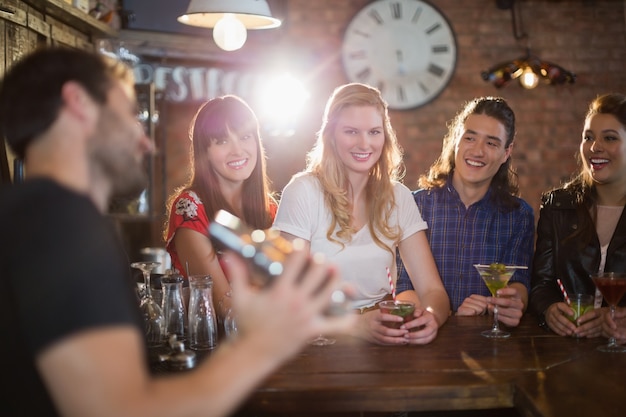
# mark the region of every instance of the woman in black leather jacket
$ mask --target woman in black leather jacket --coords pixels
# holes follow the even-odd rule
[[[560,189],[550,191],[543,195],[538,224],[536,245],[531,279],[530,310],[540,316],[541,324],[545,324],[558,335],[572,335],[580,337],[595,337],[601,334],[602,310],[597,309],[581,316],[578,321],[578,327],[566,318],[573,313],[566,303],[556,280],[560,278],[568,294],[584,293],[597,294],[589,274],[600,271],[626,272],[626,214],[623,209],[626,202],[626,96],[619,94],[606,94],[593,100],[587,113],[579,153],[581,168],[577,175]],[[601,296],[596,295],[596,307],[600,305]],[[626,305],[626,296],[620,303]]]

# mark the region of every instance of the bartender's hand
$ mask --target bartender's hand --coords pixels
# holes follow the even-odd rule
[[[243,260],[232,253],[225,254],[233,291],[233,305],[237,313],[238,336],[254,340],[257,346],[256,352],[280,358],[287,358],[297,353],[310,340],[322,334],[346,333],[355,326],[355,317],[349,312],[340,316],[329,317],[323,314],[330,304],[332,292],[339,288],[340,280],[338,270],[319,257],[309,255],[309,251],[300,248],[294,240],[294,250],[285,263],[285,271],[266,288],[258,288],[251,285],[247,267]]]
[[[617,307],[615,311],[615,319],[612,319],[608,309],[603,309],[604,311],[602,315],[602,335],[606,337],[614,336],[618,344],[626,344],[626,307]]]

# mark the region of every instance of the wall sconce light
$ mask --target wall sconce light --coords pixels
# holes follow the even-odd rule
[[[191,0],[186,13],[176,19],[181,23],[189,25],[213,29],[213,37],[218,47],[226,51],[233,51],[239,49],[246,43],[248,29],[267,29],[281,26],[281,21],[272,17],[267,0]]]
[[[576,78],[575,74],[556,64],[544,61],[530,53],[530,49],[528,46],[526,50],[526,55],[517,59],[496,65],[489,69],[481,72],[483,80],[493,83],[496,88],[500,88],[508,84],[511,80],[519,78],[520,84],[527,89],[533,89],[541,82],[552,85],[568,84],[573,84]],[[496,0],[496,4],[499,9],[511,9],[513,33],[516,40],[524,39],[528,39],[528,35],[524,32],[521,18],[516,11],[516,0]]]
[[[527,55],[512,61],[499,64],[481,73],[483,80],[493,83],[496,88],[500,88],[506,85],[512,80],[519,78],[520,84],[527,89],[533,89],[541,82],[551,85],[571,84],[575,83],[576,75],[556,64],[541,60],[537,57],[532,55],[528,51]]]

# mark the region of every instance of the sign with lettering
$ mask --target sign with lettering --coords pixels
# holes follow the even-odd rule
[[[226,94],[233,94],[241,97],[245,100],[249,98],[263,78],[262,74],[249,72],[236,69],[229,69],[213,67],[171,66],[142,62],[134,64],[135,83],[142,84],[154,83],[156,90],[164,92],[164,99],[173,102],[196,101],[203,101]]]

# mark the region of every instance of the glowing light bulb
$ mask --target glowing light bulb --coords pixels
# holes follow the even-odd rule
[[[539,77],[530,67],[526,67],[520,77],[520,83],[524,88],[528,89],[532,89],[537,86],[539,81]]]
[[[222,49],[226,51],[233,51],[241,48],[245,44],[247,37],[247,31],[245,26],[233,13],[225,13],[223,17],[216,23],[213,29],[213,37],[216,44]]]

